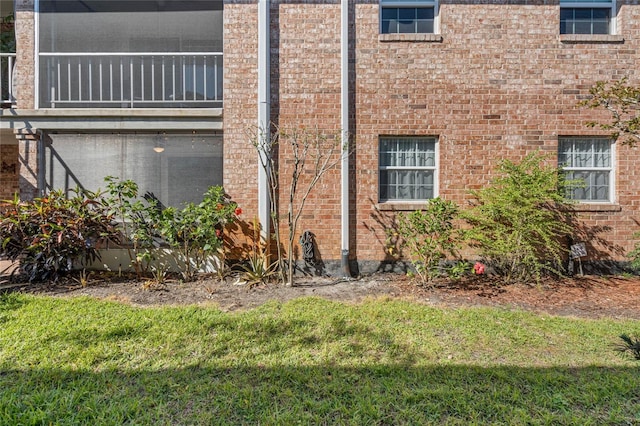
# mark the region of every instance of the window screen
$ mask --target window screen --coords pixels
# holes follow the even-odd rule
[[[154,0],[130,0],[126,1],[108,0],[40,0],[40,52],[222,52],[222,1]]]
[[[111,175],[124,179],[134,180],[139,186],[141,194],[149,193],[156,197],[164,206],[179,206],[187,202],[199,202],[210,185],[222,185],[222,136],[213,134],[195,134],[156,133],[152,134],[50,134],[51,143],[45,148],[45,178],[47,189],[60,189],[69,190],[78,186],[92,191],[105,188],[104,177]]]
[[[117,1],[113,0],[42,0],[40,4],[39,23],[39,108],[204,108],[221,107],[223,82],[222,45],[223,35],[223,18],[222,1],[152,0]]]

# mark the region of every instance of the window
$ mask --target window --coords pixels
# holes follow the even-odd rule
[[[567,193],[568,198],[580,201],[591,202],[613,202],[613,145],[609,139],[597,138],[560,138],[559,143],[559,151],[558,160],[565,173],[566,178],[571,181]]]
[[[561,0],[560,5],[560,34],[614,34],[614,20],[611,18],[615,16],[615,0],[602,1],[596,0]]]
[[[408,34],[435,33],[436,29],[437,4],[437,0],[381,0],[381,23],[380,32],[383,34],[397,34],[401,33]]]
[[[402,201],[427,200],[437,196],[437,139],[433,137],[380,137],[379,164],[379,195],[380,201]]]

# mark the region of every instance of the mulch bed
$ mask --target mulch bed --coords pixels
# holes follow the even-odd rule
[[[55,284],[10,283],[6,291],[17,291],[63,297],[86,296],[122,302],[138,306],[175,305],[214,305],[228,311],[251,309],[270,301],[286,301],[297,297],[314,296],[350,303],[378,297],[405,299],[436,306],[460,307],[465,306],[486,306],[542,312],[554,315],[599,318],[603,317],[640,319],[640,276],[579,276],[557,280],[545,280],[535,285],[519,284],[502,285],[498,279],[490,276],[475,277],[455,282],[443,280],[434,282],[431,286],[420,286],[403,275],[380,273],[353,280],[330,278],[304,277],[297,280],[295,287],[285,287],[276,283],[272,283],[250,286],[232,278],[222,281],[215,277],[206,277],[196,282],[182,283],[176,279],[170,279],[161,284],[148,280],[139,281],[112,274],[92,273],[84,286],[78,277],[68,277]]]

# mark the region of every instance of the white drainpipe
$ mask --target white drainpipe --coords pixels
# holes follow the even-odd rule
[[[270,143],[270,54],[270,0],[258,0],[258,7],[258,124],[258,133],[259,143],[264,147],[268,147]],[[267,156],[271,154],[260,150],[259,154],[263,158],[258,160],[258,216],[262,229],[262,236],[266,242],[270,234],[270,195],[269,172],[268,167],[263,167],[263,163],[268,166]]]
[[[341,164],[341,265],[344,276],[349,278],[351,275],[349,265],[349,147],[348,143],[349,133],[349,52],[349,33],[348,29],[349,21],[349,4],[348,0],[341,0],[341,122],[342,142],[343,146]]]
[[[349,257],[349,149],[348,145],[349,113],[348,104],[349,100],[348,37],[348,0],[341,0],[341,121],[342,142],[343,146],[341,164],[341,264],[344,275],[350,278]],[[258,122],[259,136],[262,140],[263,146],[268,146],[270,137],[270,74],[269,51],[270,47],[269,16],[269,0],[259,0],[258,5]],[[264,238],[268,238],[270,219],[268,170],[261,166],[265,161],[259,161],[258,182],[258,212]],[[261,152],[260,155],[265,155],[269,153]]]

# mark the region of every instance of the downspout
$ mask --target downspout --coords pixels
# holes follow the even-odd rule
[[[342,145],[341,172],[341,266],[344,278],[351,278],[349,263],[349,172],[349,61],[349,4],[348,0],[341,0],[341,100],[341,130],[342,136],[341,141]]]
[[[270,0],[258,0],[258,123],[258,142],[259,146],[258,155],[262,158],[258,158],[258,216],[261,226],[261,235],[264,241],[268,241],[270,233],[270,223],[271,217],[270,213],[269,154],[269,149],[271,136],[270,131],[270,19]]]

